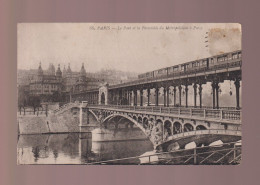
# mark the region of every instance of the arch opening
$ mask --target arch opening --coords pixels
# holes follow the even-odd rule
[[[149,124],[148,123],[148,118],[144,117],[143,120],[143,126],[145,129],[148,128]]]
[[[206,127],[202,125],[198,125],[196,128],[196,130],[207,130],[207,128]]]
[[[142,117],[139,116],[138,119],[138,123],[140,123],[141,125],[142,121]]]
[[[169,136],[172,135],[172,123],[168,120],[167,119],[164,123],[164,128],[165,134]]]
[[[194,128],[190,123],[186,123],[184,126],[184,132],[187,132],[195,130],[194,129]]]
[[[174,122],[173,127],[173,134],[177,134],[182,132],[182,127],[180,123],[178,122]]]

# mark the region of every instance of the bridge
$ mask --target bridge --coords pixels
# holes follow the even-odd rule
[[[139,128],[143,133],[151,142],[156,150],[163,151],[170,151],[176,148],[180,149],[184,149],[187,144],[191,142],[196,143],[196,146],[206,146],[215,141],[220,140],[223,142],[233,142],[241,139],[241,110],[237,110],[228,108],[217,109],[201,108],[169,107],[164,107],[152,106],[146,107],[122,105],[97,105],[84,103],[70,103],[62,107],[58,110],[54,111],[56,115],[64,113],[67,114],[67,110],[76,110],[79,121],[80,132],[90,132],[89,128],[94,129],[90,122],[96,122],[96,127],[111,128],[111,124],[114,129],[125,127],[130,129],[134,127]]]
[[[89,119],[96,120],[101,127],[108,127],[112,122],[116,128],[121,123],[127,123],[126,126],[137,127],[149,138],[156,150],[166,151],[170,151],[175,148],[183,149],[187,143],[193,141],[198,146],[206,146],[217,140],[221,140],[224,142],[233,142],[241,139],[241,109],[239,99],[239,92],[241,77],[241,69],[242,65],[241,50],[236,52],[226,53],[199,60],[199,65],[206,61],[206,67],[195,67],[188,68],[193,62],[182,64],[185,70],[181,70],[170,74],[168,68],[156,71],[167,71],[167,73],[158,76],[154,76],[147,78],[140,78],[134,81],[110,86],[106,84],[98,89],[90,90],[67,95],[67,99],[80,102],[84,100],[88,101],[88,105],[84,105],[77,103],[71,103],[56,111],[55,115],[67,109],[78,109],[79,113],[80,127],[82,132],[86,131],[89,123]],[[236,101],[236,107],[221,107],[219,104],[219,85],[226,80],[233,81],[235,85]],[[202,85],[211,82],[212,92],[212,107],[207,107],[203,106],[202,97]],[[188,94],[189,86],[193,86],[194,98],[193,107],[188,106]],[[151,90],[154,89],[155,103],[151,102]],[[168,97],[173,94],[173,103],[171,106]],[[147,101],[147,105],[144,104],[144,91],[146,91]],[[163,97],[163,106],[160,105],[159,98],[161,94]],[[185,105],[182,105],[182,93],[185,94]],[[199,91],[199,103],[197,106],[197,91]],[[177,103],[176,96],[178,90],[179,96],[179,100]],[[163,88],[163,93],[158,92]],[[139,93],[139,104],[137,102]]]

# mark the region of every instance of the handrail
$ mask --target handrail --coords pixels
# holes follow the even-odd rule
[[[143,112],[143,111],[147,112],[158,113],[168,114],[183,115],[191,117],[212,118],[210,119],[225,120],[240,121],[241,119],[241,110],[237,110],[211,109],[204,109],[192,108],[172,107],[152,107],[148,106],[148,107],[137,106],[117,105],[90,105],[88,106],[93,108],[97,107],[103,109],[110,109],[112,108],[117,110],[138,111]]]
[[[198,150],[202,149],[217,148],[225,146],[230,146],[230,148],[226,148],[218,150],[215,150],[215,152],[219,152],[224,151],[241,149],[241,146],[234,146],[239,142],[228,142],[230,143],[225,143],[217,145],[211,146],[195,147],[197,148],[191,149],[181,149],[173,151],[167,152],[161,152],[153,154],[140,156],[131,157],[115,159],[103,161],[100,161],[88,163],[85,163],[89,165],[100,164],[105,164],[111,162],[122,161],[127,160],[144,158],[148,158],[148,164],[151,163],[151,157],[157,156],[161,156],[167,154],[173,154],[171,155],[175,157],[171,157],[171,159],[178,158],[183,158],[191,156],[194,156],[194,154],[187,155],[183,155],[179,156],[180,155],[173,155],[175,154],[183,152]],[[197,155],[208,154],[212,152],[213,151],[205,151],[207,152],[201,152],[195,154]],[[169,160],[168,158],[167,160]]]

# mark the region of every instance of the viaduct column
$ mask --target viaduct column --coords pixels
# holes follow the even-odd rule
[[[186,103],[186,107],[188,107],[188,85],[185,85],[185,89]]]
[[[120,89],[119,92],[119,105],[122,105],[122,89]]]
[[[116,104],[119,105],[119,98],[120,100],[119,95],[119,90],[117,90],[116,95],[117,99],[116,97]]]
[[[129,96],[129,104],[131,107],[132,101],[132,91],[130,89]]]
[[[128,105],[129,101],[129,93],[127,89],[126,94],[126,105]]]
[[[143,89],[140,89],[140,106],[143,106]]]
[[[111,90],[111,103],[114,104],[114,92],[115,91]]]
[[[159,89],[157,86],[155,89],[155,106],[158,106],[159,102],[158,99],[159,101]]]
[[[194,86],[194,106],[196,109],[197,105],[196,101],[197,99],[197,84],[195,82],[193,88]]]
[[[181,106],[181,92],[182,88],[180,84],[179,86],[179,106]]]
[[[147,96],[148,100],[146,101],[148,101],[147,106],[150,106],[150,88],[148,88],[147,91]]]
[[[167,87],[166,90],[166,95],[167,97],[166,100],[167,98],[166,102],[166,106],[169,107],[169,87]]]
[[[200,82],[199,87],[199,98],[200,104],[200,108],[202,108],[202,84]]]
[[[164,107],[166,107],[166,88],[164,88],[163,92],[164,90]]]
[[[134,106],[137,106],[137,91],[138,90],[134,89]]]
[[[175,85],[173,90],[174,96],[174,106],[176,106],[176,87]]]
[[[219,109],[219,84],[217,81],[215,85],[216,91],[216,108]]]
[[[213,97],[213,109],[215,109],[215,88],[216,90],[215,86],[215,82],[213,80],[212,85],[212,91],[213,95],[212,93]]]
[[[240,81],[237,77],[235,81],[236,82],[234,82],[236,90],[236,109],[240,109],[239,96]]]

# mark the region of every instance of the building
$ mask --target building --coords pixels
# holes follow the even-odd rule
[[[47,70],[43,70],[40,62],[38,69],[22,70],[18,70],[17,79],[17,85],[18,91],[21,95],[26,94],[29,96],[39,96],[42,102],[49,101],[64,101],[64,96],[70,94],[80,94],[92,89],[99,89],[100,85],[106,82],[111,85],[129,81],[136,79],[137,75],[133,73],[119,71],[113,70],[102,70],[98,72],[94,73],[87,73],[85,69],[84,64],[82,64],[80,71],[73,71],[68,63],[67,69],[64,65],[62,72],[59,64],[57,70],[55,70],[55,67],[51,62]]]
[[[62,73],[60,69],[60,67],[59,65],[55,74],[55,68],[53,64],[50,64],[48,70],[44,72],[41,67],[41,62],[38,69],[37,75],[33,76],[29,83],[29,89],[30,95],[52,95],[56,92],[61,93],[62,87]]]
[[[99,87],[100,83],[99,79],[88,77],[83,63],[80,72],[73,72],[71,69],[69,64],[66,70],[65,65],[62,72],[59,64],[57,70],[55,70],[54,64],[50,64],[48,70],[43,70],[40,62],[38,69],[24,70],[18,70],[18,76],[17,81],[18,93],[21,89],[25,89],[29,96],[39,96],[41,99],[41,101],[53,101],[57,100],[57,97],[61,97],[63,94],[70,93],[76,93]]]

